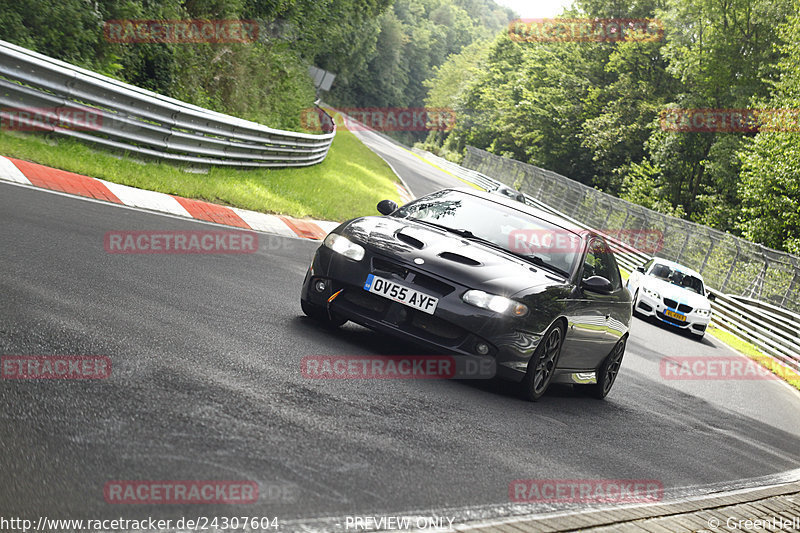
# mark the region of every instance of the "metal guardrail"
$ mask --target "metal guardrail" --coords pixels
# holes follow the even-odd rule
[[[50,110],[68,117],[68,110],[83,109],[97,115],[91,128],[67,118],[56,125],[47,125],[42,129],[109,148],[169,161],[203,165],[219,165],[245,168],[307,166],[322,162],[325,158],[335,135],[335,126],[329,116],[319,109],[321,118],[332,126],[333,131],[320,135],[278,130],[256,123],[202,108],[124,83],[0,40],[0,121],[19,120],[19,109]]]
[[[713,310],[712,323],[716,326],[748,341],[758,347],[761,351],[796,372],[800,374],[800,316],[788,310],[763,302],[737,296],[728,295],[712,289],[716,298],[712,305]],[[493,188],[503,183],[482,173],[461,166],[426,151],[414,149],[415,153],[462,179],[485,189]],[[629,272],[649,260],[651,256],[611,236],[605,235],[621,251],[615,254],[619,264]],[[523,193],[528,204],[561,217],[583,228],[590,229],[588,225],[560,212],[527,194]]]

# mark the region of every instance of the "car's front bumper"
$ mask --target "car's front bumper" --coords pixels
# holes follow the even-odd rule
[[[666,306],[662,299],[653,297],[645,293],[641,293],[636,304],[636,311],[640,314],[645,316],[654,317],[663,323],[669,324],[674,327],[689,331],[694,334],[699,335],[704,334],[710,321],[710,316],[700,315],[695,311],[687,313],[682,313],[676,309]],[[683,315],[687,319],[684,321],[674,318],[666,314],[667,310]]]
[[[517,381],[521,379],[544,332],[526,330],[524,318],[508,317],[466,304],[461,298],[464,292],[470,289],[420,269],[417,265],[404,264],[394,259],[368,251],[361,261],[349,260],[323,246],[318,249],[304,281],[301,298],[314,305],[328,308],[332,312],[368,328],[398,337],[438,352],[494,358],[498,376]],[[363,288],[368,274],[374,274],[438,298],[438,303],[433,316],[369,292]],[[325,287],[321,291],[316,288],[317,280],[325,280]],[[483,355],[479,347],[483,343],[489,352]],[[332,301],[328,301],[337,291],[342,291]]]

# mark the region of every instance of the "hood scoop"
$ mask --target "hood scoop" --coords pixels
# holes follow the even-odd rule
[[[441,252],[438,256],[444,259],[470,266],[478,266],[482,264],[480,262],[472,258],[462,255],[450,252]]]
[[[401,232],[399,232],[395,235],[397,239],[415,248],[420,249],[424,248],[425,244],[424,242],[416,238]]]

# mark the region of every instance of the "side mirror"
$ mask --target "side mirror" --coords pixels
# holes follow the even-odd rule
[[[645,273],[645,270],[643,265],[637,266],[635,270],[641,273]]]
[[[711,292],[707,292],[707,299],[712,302],[716,300],[716,298],[715,294]]]
[[[595,275],[583,280],[581,283],[581,287],[589,291],[608,294],[612,292],[613,287],[610,281],[604,277]]]
[[[383,215],[388,215],[398,209],[398,205],[394,202],[388,199],[380,201],[377,205],[377,211]]]

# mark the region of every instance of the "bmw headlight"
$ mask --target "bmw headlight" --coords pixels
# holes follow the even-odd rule
[[[651,297],[656,299],[660,299],[661,298],[660,294],[653,290],[646,287],[641,288],[645,294]]]
[[[528,312],[528,307],[519,302],[502,296],[490,294],[479,290],[468,290],[462,297],[463,301],[471,305],[507,315],[520,317],[525,316]]]
[[[323,243],[325,246],[338,253],[356,261],[360,261],[365,256],[365,249],[361,246],[354,243],[342,235],[331,233],[325,238]]]
[[[711,310],[709,309],[696,309],[695,311],[697,315],[703,317],[707,317],[711,315]]]

